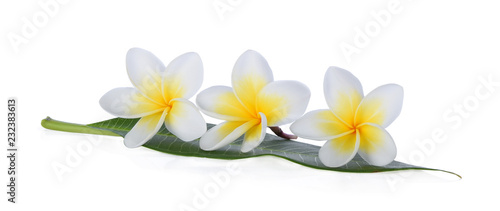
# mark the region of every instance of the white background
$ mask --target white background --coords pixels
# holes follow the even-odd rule
[[[297,210],[372,209],[379,210],[468,209],[491,210],[498,207],[496,191],[500,188],[498,166],[500,85],[500,48],[499,5],[484,1],[343,1],[228,1],[224,0],[140,1],[77,1],[59,2],[49,15],[40,5],[49,0],[32,1],[2,1],[0,6],[1,34],[0,66],[1,74],[1,98],[5,105],[8,97],[16,97],[18,101],[19,158],[18,163],[18,203],[11,206],[5,195],[1,197],[1,210],[31,210],[35,209],[68,210],[98,209],[135,210],[192,210]],[[383,84],[396,82],[405,88],[405,97],[402,113],[388,129],[398,146],[397,160],[453,171],[463,176],[462,181],[448,174],[417,171],[370,174],[354,174],[314,170],[273,157],[262,157],[235,162],[168,155],[143,148],[127,149],[120,138],[73,134],[46,130],[40,126],[40,121],[47,116],[64,121],[80,123],[90,123],[112,118],[98,104],[99,97],[112,88],[131,86],[125,70],[125,54],[130,47],[140,47],[151,51],[166,63],[180,54],[191,51],[199,52],[204,64],[205,78],[202,89],[215,85],[230,85],[230,74],[237,57],[247,49],[257,50],[268,60],[276,80],[291,79],[306,83],[313,92],[308,111],[326,107],[322,91],[323,76],[328,66],[338,66],[349,70],[360,79],[366,93]],[[378,21],[371,13],[384,14],[392,4],[398,5],[385,22]],[[27,37],[22,34],[23,27],[33,22],[33,17],[38,18],[36,31]],[[217,185],[210,174],[230,174],[229,184]],[[7,159],[0,159],[2,186],[7,182]],[[360,36],[358,29],[364,33],[368,24],[368,40],[356,46],[354,39]],[[347,58],[340,45],[357,47],[358,51]],[[480,81],[489,77],[498,84],[489,90]],[[66,165],[70,171],[57,174],[53,165]],[[237,167],[239,174],[231,174],[225,169],[228,162]],[[13,36],[24,37],[25,43],[15,44],[9,39]],[[222,13],[214,8],[214,2],[231,9]],[[466,108],[462,117],[452,109],[465,104]],[[67,157],[76,154],[82,158],[68,164]],[[430,140],[436,131],[444,133],[440,140]],[[7,128],[5,120],[0,122],[2,128]],[[4,109],[2,116],[6,118],[8,109]],[[2,137],[6,137],[6,129],[2,129]],[[208,122],[218,123],[213,119],[207,118]]]

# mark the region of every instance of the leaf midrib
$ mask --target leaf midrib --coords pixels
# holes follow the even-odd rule
[[[272,149],[258,146],[255,148],[257,148],[263,151],[274,151],[286,154],[294,154],[307,156],[313,158],[314,158],[317,156],[309,153],[307,154],[306,154],[298,152],[293,152],[275,149]],[[129,130],[121,128],[108,126],[106,127],[105,127],[102,125],[96,126],[98,125],[90,124],[92,125],[87,125],[87,126],[95,128],[103,129],[108,130],[114,130],[124,132],[128,132]],[[155,135],[159,135],[177,138],[176,136],[171,133],[164,133],[160,132]],[[237,144],[233,142],[228,145],[235,146],[241,146],[241,144]],[[263,155],[272,155],[276,156],[276,155],[269,152],[269,153],[260,154]],[[285,141],[289,141],[287,140],[282,140]],[[242,153],[240,154],[244,154],[246,153]]]

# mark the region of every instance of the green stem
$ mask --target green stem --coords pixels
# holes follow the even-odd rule
[[[103,130],[87,126],[88,125],[77,124],[64,122],[52,119],[53,118],[48,117],[44,119],[43,119],[41,123],[42,126],[47,129],[55,130],[60,131],[77,133],[92,134],[100,135],[117,136],[121,136],[117,134],[107,130]]]

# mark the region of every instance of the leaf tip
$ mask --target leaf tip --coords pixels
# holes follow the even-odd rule
[[[463,179],[462,176],[456,173],[448,171],[445,172],[452,174],[456,176],[461,180]]]

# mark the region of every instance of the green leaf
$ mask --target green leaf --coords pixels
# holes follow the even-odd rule
[[[267,133],[264,141],[252,151],[243,154],[240,150],[243,138],[241,137],[234,142],[223,148],[213,151],[205,151],[200,149],[199,144],[199,139],[191,142],[184,142],[171,133],[163,126],[157,134],[143,146],[151,149],[170,154],[185,156],[212,158],[221,159],[239,159],[269,155],[286,159],[295,163],[312,168],[325,170],[345,172],[363,173],[380,172],[402,170],[423,170],[440,171],[452,174],[461,178],[461,176],[455,173],[443,170],[421,167],[395,161],[385,166],[373,166],[364,161],[359,155],[355,156],[352,161],[343,166],[337,168],[333,168],[323,165],[319,159],[318,154],[320,147],[313,145],[295,141],[287,140]],[[42,121],[42,126],[48,129],[80,133],[119,136],[123,137],[129,132],[139,119],[129,119],[117,118],[86,125],[75,124],[58,121],[48,117]],[[208,128],[214,127],[214,124],[207,124]]]

